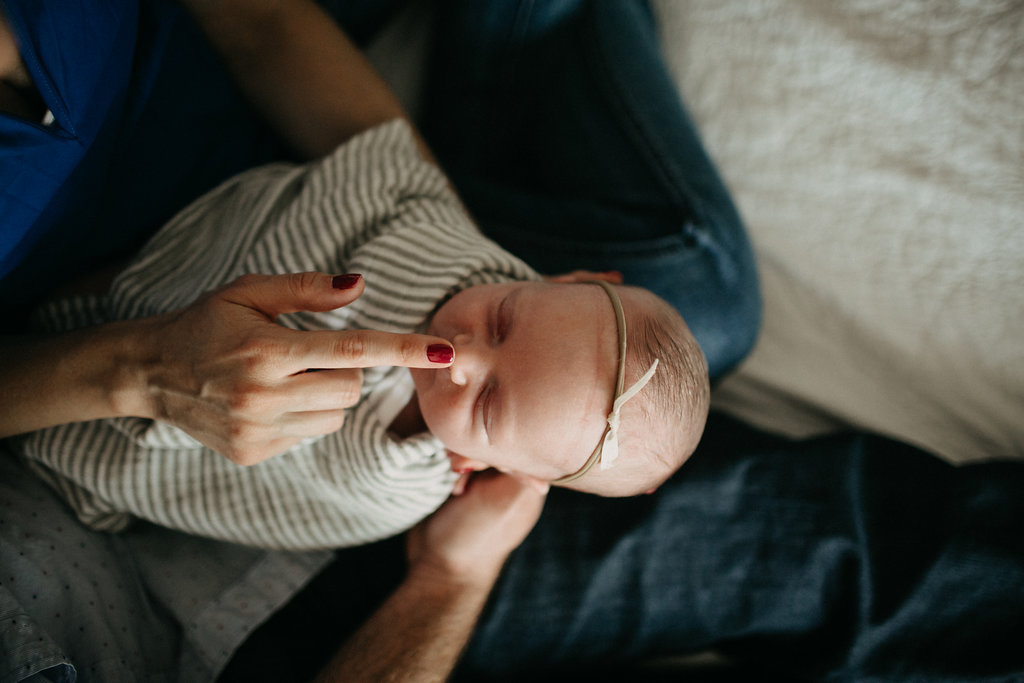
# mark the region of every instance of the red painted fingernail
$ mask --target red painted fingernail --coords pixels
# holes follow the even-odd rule
[[[360,274],[343,274],[332,277],[332,287],[335,289],[346,290],[356,286],[362,277]]]
[[[427,357],[430,362],[439,363],[449,363],[453,361],[454,355],[454,350],[451,346],[444,344],[432,344],[427,347]]]

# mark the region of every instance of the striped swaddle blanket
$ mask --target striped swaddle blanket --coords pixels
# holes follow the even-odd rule
[[[280,323],[299,330],[373,328],[396,332],[422,331],[434,309],[450,295],[475,284],[537,278],[532,270],[480,234],[436,168],[420,159],[407,124],[396,120],[361,134],[325,158],[306,165],[273,164],[234,177],[187,208],[156,234],[105,296],[65,299],[38,312],[42,326],[55,330],[155,314],[183,307],[205,292],[247,273],[280,273],[316,270],[331,273],[356,272],[366,275],[366,292],[353,304],[333,312],[283,315]],[[397,441],[385,428],[412,395],[411,379],[404,368],[369,368],[364,373],[363,395],[337,433],[303,442],[282,455],[252,467],[237,466],[174,427],[144,419],[128,418],[68,424],[29,434],[19,440],[20,452],[65,498],[85,524],[116,532],[136,517],[194,534],[267,548],[304,549],[342,547],[369,542],[401,532],[437,508],[449,494],[453,481],[442,444],[428,433]]]

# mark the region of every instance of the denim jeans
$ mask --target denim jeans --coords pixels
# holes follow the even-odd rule
[[[1008,461],[955,468],[913,448],[873,435],[845,434],[798,442],[766,434],[714,414],[698,452],[660,491],[650,496],[615,501],[558,490],[551,495],[540,524],[511,559],[464,662],[467,679],[517,677],[531,671],[605,669],[649,657],[713,648],[753,670],[815,679],[964,680],[1024,676],[1024,653],[1018,644],[1024,617],[1024,495],[1024,463]]]
[[[1024,618],[1024,462],[1006,462],[954,467],[912,447],[877,436],[852,433],[795,441],[758,431],[728,417],[712,414],[703,443],[679,473],[652,495],[628,499],[609,499],[553,489],[537,527],[510,559],[460,667],[458,681],[575,680],[586,674],[597,680],[668,680],[635,667],[651,658],[713,649],[729,658],[740,671],[736,679],[938,681],[1020,680],[1024,673],[1020,634]],[[338,559],[238,651],[224,680],[296,680],[315,671],[402,578],[403,540],[399,538],[338,553]]]
[[[435,33],[435,48],[426,84],[423,128],[428,141],[483,231],[541,272],[551,274],[579,268],[622,271],[626,282],[649,288],[680,310],[708,357],[712,377],[719,377],[750,351],[760,323],[760,299],[752,252],[739,216],[701,142],[659,52],[655,19],[646,3],[634,1],[594,2],[563,0],[545,2],[453,0],[439,4]]]

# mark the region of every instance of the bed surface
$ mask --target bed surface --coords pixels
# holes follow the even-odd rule
[[[679,2],[656,0],[667,58],[709,148],[737,201],[757,250],[764,300],[764,329],[751,358],[715,390],[714,405],[759,426],[797,437],[852,426],[894,437],[956,462],[1024,456],[1024,7],[1020,2],[934,3],[918,0],[889,3],[865,0],[830,3],[801,0]]]

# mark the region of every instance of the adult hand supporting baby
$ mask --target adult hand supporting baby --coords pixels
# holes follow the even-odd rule
[[[118,322],[68,334],[7,340],[3,345],[5,361],[1,368],[0,437],[68,422],[119,416],[148,417],[173,424],[240,465],[255,464],[280,453],[304,438],[337,431],[344,420],[344,409],[358,402],[363,367],[391,365],[443,368],[450,364],[454,353],[448,341],[437,337],[366,330],[332,331],[295,331],[275,323],[278,315],[299,311],[327,311],[347,305],[363,294],[362,277],[302,273],[285,275],[247,275],[177,311],[148,318]]]
[[[412,573],[418,573],[464,584],[490,584],[496,579],[509,554],[522,543],[538,520],[546,498],[545,493],[521,478],[493,470],[475,473],[461,495],[451,498],[432,516],[408,533],[407,552]]]
[[[450,499],[441,509],[409,532],[407,543],[409,570],[405,580],[362,628],[346,643],[316,681],[385,680],[447,681],[471,635],[508,555],[522,543],[539,518],[546,497],[525,482],[492,470],[475,475],[463,495]]]

